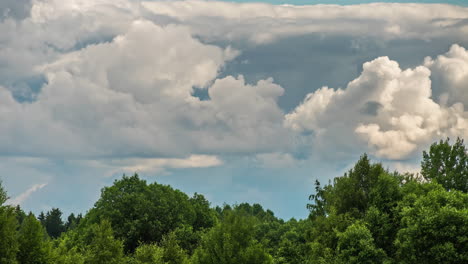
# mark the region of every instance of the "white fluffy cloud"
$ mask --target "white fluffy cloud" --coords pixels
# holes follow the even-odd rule
[[[450,5],[440,4],[436,5],[375,3],[366,5],[351,5],[347,6],[329,5],[296,6],[292,5],[272,5],[260,3],[233,3],[193,0],[187,1],[169,1],[143,2],[142,6],[155,14],[171,17],[184,24],[190,25],[196,34],[212,40],[246,41],[257,44],[263,44],[271,42],[279,38],[315,33],[378,37],[384,39],[407,38],[429,39],[435,37],[451,37],[458,36],[467,39],[468,28],[459,23],[468,18],[468,9]]]
[[[431,74],[431,69],[425,66],[419,66],[413,69],[402,70],[397,62],[391,60],[387,57],[380,57],[363,65],[363,71],[358,78],[350,82],[344,90],[335,90],[325,87],[307,96],[304,102],[285,118],[285,125],[297,131],[313,131],[320,132],[318,138],[327,137],[328,129],[336,123],[344,123],[375,149],[375,155],[391,159],[402,159],[407,157],[420,147],[440,138],[447,137],[468,137],[468,112],[464,110],[464,104],[463,97],[456,96],[468,93],[468,86],[456,86],[457,78],[449,79],[453,81],[445,90],[445,95],[453,101],[445,101],[445,105],[438,104],[432,97]],[[468,53],[461,47],[455,44],[446,55],[441,56],[434,62],[426,58],[426,65],[430,65],[433,71],[439,76],[443,70],[452,74],[459,74],[463,78],[468,72],[459,67],[460,62],[467,58]],[[351,131],[343,131],[343,136],[352,139],[352,135],[345,135]],[[445,67],[436,67],[443,61]],[[445,60],[448,56],[452,60]]]
[[[468,56],[464,48],[455,44],[449,52],[434,59],[427,58],[424,65],[403,71],[397,63],[383,56],[365,64],[362,74],[344,89],[322,88],[308,95],[294,111],[286,115],[278,103],[280,97],[291,88],[277,85],[272,78],[261,77],[249,84],[243,76],[222,76],[223,69],[242,52],[240,43],[263,44],[290,36],[322,33],[397,39],[466,38],[464,22],[468,17],[467,9],[450,5],[380,4],[358,6],[276,6],[265,4],[240,4],[206,1],[179,1],[145,2],[122,0],[77,1],[35,0],[30,3],[29,16],[15,16],[5,13],[0,28],[4,33],[0,38],[0,148],[3,154],[11,153],[22,156],[36,156],[82,158],[180,158],[196,154],[216,155],[233,154],[288,153],[304,142],[309,145],[310,131],[315,139],[309,149],[349,141],[349,148],[355,145],[356,137],[368,143],[378,156],[397,159],[406,157],[435,138],[467,135],[467,117],[464,108],[467,104]],[[208,96],[203,100],[193,94],[200,89]],[[30,101],[19,101],[17,96],[29,94]]]
[[[131,22],[125,33],[117,35],[112,41],[91,45],[79,50],[65,53],[52,62],[37,66],[34,70],[46,76],[46,83],[32,103],[18,103],[5,88],[1,88],[3,110],[0,114],[4,121],[0,126],[5,133],[0,138],[4,151],[25,155],[55,156],[60,155],[85,157],[101,156],[182,156],[194,152],[248,152],[275,147],[276,136],[281,133],[282,112],[276,104],[276,100],[283,92],[283,88],[273,83],[273,79],[261,80],[255,85],[246,84],[242,77],[215,79],[225,63],[238,55],[236,50],[204,44],[192,37],[188,28],[181,26],[159,26],[148,20],[136,20]],[[209,89],[210,100],[203,101],[192,95],[194,87]]]
[[[427,58],[424,65],[430,69],[432,73],[434,99],[444,105],[457,103],[458,101],[468,107],[468,53],[466,49],[457,45],[453,45],[447,53],[439,56],[435,59]]]

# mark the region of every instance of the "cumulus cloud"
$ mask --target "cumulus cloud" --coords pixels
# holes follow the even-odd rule
[[[188,28],[176,25],[160,26],[150,21],[138,19],[130,23],[125,33],[117,35],[112,41],[90,45],[79,50],[64,53],[51,62],[36,66],[34,70],[45,76],[46,80],[35,100],[28,104],[19,102],[9,93],[8,89],[0,87],[2,106],[5,110],[0,113],[4,122],[0,125],[5,133],[0,139],[4,151],[27,155],[88,157],[129,156],[183,156],[190,153],[237,152],[248,152],[277,147],[276,136],[282,133],[281,119],[283,115],[276,103],[277,98],[283,93],[283,88],[273,83],[273,79],[259,80],[256,85],[247,84],[241,76],[216,79],[224,64],[237,56],[239,52],[229,47],[223,48],[202,43],[193,37]],[[210,100],[202,101],[193,95],[194,87],[208,90]]]
[[[391,60],[387,57],[380,57],[363,65],[363,71],[358,78],[350,82],[344,90],[333,90],[326,87],[308,95],[304,102],[285,118],[285,125],[295,130],[317,130],[322,132],[319,137],[326,137],[328,131],[336,122],[345,123],[361,138],[368,142],[369,146],[373,147],[377,156],[393,159],[402,159],[407,157],[420,147],[425,145],[438,138],[452,136],[468,137],[468,113],[464,109],[463,98],[458,98],[462,101],[449,102],[445,100],[447,105],[441,105],[432,99],[431,70],[427,67],[422,65],[412,69],[401,70],[397,62]],[[454,44],[447,56],[458,57],[449,62],[446,61],[445,69],[455,68],[464,74],[457,64],[467,56],[466,50]],[[455,96],[462,91],[467,92],[468,86],[455,88]],[[455,98],[451,93],[453,86],[445,90],[450,98]],[[426,65],[436,65],[430,59],[426,59]],[[373,105],[375,109],[368,111],[369,105]],[[441,61],[442,56],[436,60]],[[440,70],[436,67],[434,71]],[[454,51],[458,51],[456,56]]]
[[[441,4],[436,5],[384,3],[376,3],[365,5],[351,5],[347,6],[329,5],[296,6],[292,5],[272,5],[260,3],[232,3],[192,0],[186,1],[167,1],[143,2],[142,6],[155,14],[173,18],[184,24],[190,25],[197,34],[211,40],[247,41],[254,44],[267,44],[280,38],[315,33],[332,34],[341,34],[357,36],[371,36],[385,39],[406,38],[428,39],[441,36],[448,37],[457,36],[461,31],[466,32],[467,28],[460,23],[468,18],[467,8]]]
[[[320,132],[321,130],[319,123],[319,119],[321,115],[326,110],[328,106],[335,96],[342,94],[344,92],[340,89],[336,90],[327,87],[323,87],[313,93],[308,94],[304,100],[294,111],[290,113],[285,116],[285,125],[293,130],[298,132],[311,131]]]
[[[424,65],[430,69],[432,73],[433,91],[433,98],[445,106],[459,102],[468,107],[468,53],[466,49],[458,45],[453,45],[447,53],[439,56],[435,59],[429,58],[431,57],[426,58]]]
[[[388,4],[375,4],[359,6],[277,6],[265,4],[241,4],[206,1],[178,1],[146,2],[122,0],[76,1],[39,0],[28,2],[28,14],[20,19],[3,19],[0,24],[3,33],[0,37],[0,122],[0,145],[2,154],[14,153],[20,156],[36,156],[82,158],[182,158],[193,154],[208,155],[282,153],[293,152],[305,142],[308,148],[317,150],[330,144],[338,148],[347,141],[346,149],[353,149],[358,138],[367,142],[379,156],[395,159],[407,157],[422,145],[437,137],[466,134],[466,86],[468,62],[465,49],[455,44],[448,53],[434,59],[428,58],[421,66],[404,70],[395,61],[382,57],[364,64],[362,74],[344,89],[322,88],[311,93],[292,111],[286,115],[278,103],[282,95],[295,88],[277,84],[272,78],[263,76],[252,81],[241,75],[222,75],[226,66],[242,54],[242,41],[252,45],[265,44],[292,35],[325,34],[363,36],[382,39],[399,39],[464,38],[467,29],[463,23],[468,17],[466,8],[448,5]],[[206,92],[206,98],[196,97],[196,90]]]
[[[282,95],[284,91],[282,87],[274,83],[272,79],[260,80],[255,85],[247,84],[242,76],[235,78],[230,76],[225,78],[216,80],[208,90],[211,100],[201,102],[199,111],[192,119],[197,127],[210,128],[209,132],[205,130],[194,131],[194,141],[198,143],[198,148],[208,151],[221,151],[229,153],[263,152],[285,147],[289,144],[287,131],[282,127],[281,122],[284,114],[277,104],[278,97]],[[283,142],[278,142],[278,137],[283,137]]]
[[[7,203],[11,205],[20,205],[26,200],[35,192],[47,186],[47,183],[42,183],[44,184],[36,184],[32,186],[24,192],[17,196],[13,198],[8,200]]]

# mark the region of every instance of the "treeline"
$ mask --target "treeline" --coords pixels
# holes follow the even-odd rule
[[[148,183],[135,175],[116,180],[112,186],[103,188],[100,198],[85,216],[71,214],[64,222],[61,211],[55,208],[38,216],[24,213],[21,208],[5,205],[8,196],[0,183],[0,264],[43,264],[53,263],[62,264],[238,264],[365,263],[468,263],[468,156],[463,140],[458,139],[452,146],[448,139],[433,144],[428,152],[424,152],[420,175],[404,174],[388,171],[379,163],[373,163],[364,154],[350,171],[323,186],[317,180],[314,193],[309,197],[310,203],[306,206],[310,211],[309,219],[284,221],[258,204],[243,204],[213,208],[203,195],[195,194],[191,197],[180,191],[157,183]]]

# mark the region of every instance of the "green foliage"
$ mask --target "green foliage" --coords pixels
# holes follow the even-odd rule
[[[0,263],[11,264],[16,264],[16,257],[18,250],[18,244],[16,234],[16,230],[18,225],[18,221],[16,217],[15,211],[11,206],[2,206],[8,199],[7,193],[3,187],[1,180],[0,181]]]
[[[0,179],[0,206],[2,206],[8,199],[7,193],[4,188],[2,184],[2,182]]]
[[[138,247],[137,247],[135,251],[134,258],[137,264],[166,264],[163,260],[164,249],[155,244],[143,244]]]
[[[102,220],[99,224],[94,224],[91,229],[92,237],[91,242],[89,246],[85,262],[87,264],[120,264],[123,260],[124,257],[123,252],[123,242],[114,238],[113,231],[110,222],[106,220]]]
[[[216,219],[215,211],[210,209],[210,204],[203,195],[195,193],[189,200],[190,203],[195,213],[195,218],[191,225],[194,230],[199,230],[210,227],[214,226]]]
[[[330,189],[332,193],[328,196],[329,200],[329,204],[338,214],[349,213],[357,217],[361,217],[369,206],[370,197],[371,191],[378,179],[379,175],[385,172],[383,168],[380,164],[370,164],[367,154],[364,154],[350,171],[342,177],[335,178],[334,187]]]
[[[310,204],[307,204],[307,208],[310,212],[309,218],[312,220],[316,219],[318,217],[322,217],[326,216],[326,200],[327,190],[322,188],[321,187],[320,183],[317,179],[315,182],[315,194],[311,194],[309,197],[309,200],[314,202]],[[326,187],[330,187],[332,186],[328,186]]]
[[[458,138],[454,144],[450,146],[449,139],[432,144],[428,154],[425,150],[423,153],[423,160],[421,164],[421,174],[426,179],[435,181],[443,186],[448,190],[458,190],[464,192],[468,192],[468,151],[462,139]]]
[[[358,161],[355,166],[342,177],[338,177],[334,179],[333,185],[330,184],[321,189],[320,183],[316,180],[316,193],[308,198],[314,202],[307,206],[311,213],[310,218],[314,219],[315,217],[326,216],[333,213],[340,214],[349,214],[354,217],[359,218],[363,216],[370,205],[373,197],[372,191],[379,179],[379,175],[385,172],[381,164],[371,164],[367,155],[365,153]]]
[[[76,217],[74,213],[71,213],[67,219],[67,221],[64,226],[66,231],[72,230],[78,227],[79,223],[81,222],[82,216],[83,215],[79,214]]]
[[[59,237],[61,233],[65,231],[66,229],[62,219],[62,212],[57,208],[52,208],[51,210],[47,212],[43,221],[43,224],[48,234],[51,238],[55,238]]]
[[[171,233],[168,234],[162,239],[161,246],[164,250],[163,251],[163,261],[168,264],[182,264],[187,262],[187,256],[185,252],[178,244],[178,242],[175,234],[171,232]]]
[[[291,231],[288,235],[293,237],[285,238],[284,238],[280,241],[278,251],[276,257],[276,263],[288,264],[291,263],[301,263],[303,259],[303,253],[296,243],[298,234]]]
[[[192,262],[195,264],[235,264],[242,263],[249,264],[272,263],[272,257],[266,253],[264,249],[254,238],[255,220],[253,217],[239,213],[228,213],[220,224],[214,227],[203,237],[201,245],[195,252]]]
[[[202,235],[205,231],[203,230],[194,231],[193,227],[189,225],[183,225],[183,226],[176,228],[173,232],[177,240],[179,246],[183,249],[189,254],[192,254],[193,252],[196,248],[201,240]]]
[[[270,210],[264,210],[262,206],[259,204],[255,204],[251,205],[247,203],[242,203],[234,207],[234,211],[239,212],[241,212],[248,215],[253,216],[263,222],[267,222],[278,221],[278,220],[274,215],[274,213]]]
[[[21,209],[20,205],[17,205],[15,208],[15,213],[17,220],[19,224],[20,226],[24,220],[27,216],[27,214]]]
[[[401,183],[402,177],[397,174],[389,174],[385,172],[380,174],[377,181],[370,192],[370,206],[366,212],[364,219],[374,238],[377,246],[384,249],[389,255],[393,255],[395,250],[393,243],[396,234],[395,230],[397,230],[399,226],[400,218],[397,207],[403,196],[401,189]]]
[[[256,227],[255,239],[259,241],[264,247],[266,252],[273,256],[275,263],[302,263],[305,261],[305,257],[309,249],[306,243],[308,231],[311,227],[311,222],[307,220],[296,221],[294,218],[286,222],[280,220],[264,222],[265,221],[260,220]]]
[[[14,212],[14,209],[8,206],[0,206],[0,263],[11,264],[16,264],[16,256],[19,249],[16,234],[18,223],[17,219]],[[1,184],[0,187],[1,190]]]
[[[185,194],[168,186],[158,184],[154,183],[147,185],[146,181],[142,180],[136,175],[129,177],[125,176],[120,180],[115,181],[113,186],[104,188],[100,198],[88,215],[89,223],[95,223],[100,221],[100,219],[109,219],[114,229],[116,237],[124,241],[126,250],[131,252],[141,243],[152,243],[161,241],[162,237],[175,229],[184,225],[190,225],[196,230],[212,226],[214,222],[214,214],[211,210],[207,201],[200,195],[196,195],[191,199]]]
[[[103,189],[101,197],[85,216],[71,214],[63,223],[61,211],[57,208],[39,215],[38,220],[32,214],[26,215],[21,208],[3,205],[7,199],[7,195],[0,182],[0,263],[11,264],[121,264],[264,264],[291,264],[398,263],[468,263],[468,195],[465,188],[467,183],[466,160],[466,148],[459,138],[452,147],[447,140],[432,145],[429,153],[423,152],[422,173],[426,181],[422,181],[417,175],[393,173],[384,170],[381,164],[371,163],[367,155],[362,156],[351,170],[322,187],[319,181],[315,182],[315,193],[308,198],[312,202],[307,207],[311,213],[308,219],[283,221],[258,204],[243,203],[232,206],[226,204],[222,207],[210,208],[210,203],[201,195],[196,193],[191,197],[171,187],[154,183],[148,184],[136,175],[116,180],[112,186]]]
[[[19,263],[24,264],[40,264],[51,263],[51,246],[49,242],[45,231],[41,224],[35,217],[31,212],[24,220],[19,230],[18,237],[19,247],[19,251],[17,257]]]
[[[401,228],[398,232],[396,242],[398,259],[400,263],[468,263],[468,195],[457,191],[448,192],[436,186],[426,194],[418,197],[410,196],[405,200],[401,210]]]
[[[371,233],[364,224],[357,222],[348,227],[344,232],[338,234],[337,258],[340,263],[357,264],[362,264],[383,263],[386,258],[385,252],[381,249],[377,248],[372,237]]]
[[[59,238],[61,239],[56,240],[56,244],[54,252],[55,258],[54,264],[84,264],[85,260],[84,254],[80,252],[79,245],[75,244],[72,238],[72,232],[64,234]]]

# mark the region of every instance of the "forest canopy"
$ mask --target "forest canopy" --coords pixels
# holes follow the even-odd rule
[[[222,264],[379,263],[468,263],[468,152],[463,140],[458,138],[452,145],[448,139],[433,143],[429,150],[422,153],[421,174],[391,172],[379,163],[373,163],[365,153],[349,171],[324,185],[318,181],[311,188],[310,203],[304,206],[310,211],[309,218],[300,220],[292,219],[286,221],[277,217],[274,213],[258,204],[245,203],[212,207],[203,195],[196,193],[190,196],[167,185],[146,182],[136,174],[115,180],[112,186],[103,188],[99,199],[85,215],[74,214],[64,217],[60,209],[56,208],[36,215],[24,212],[22,208],[6,204],[8,196],[0,181],[0,263],[11,264],[111,264],[115,263],[142,264]]]

